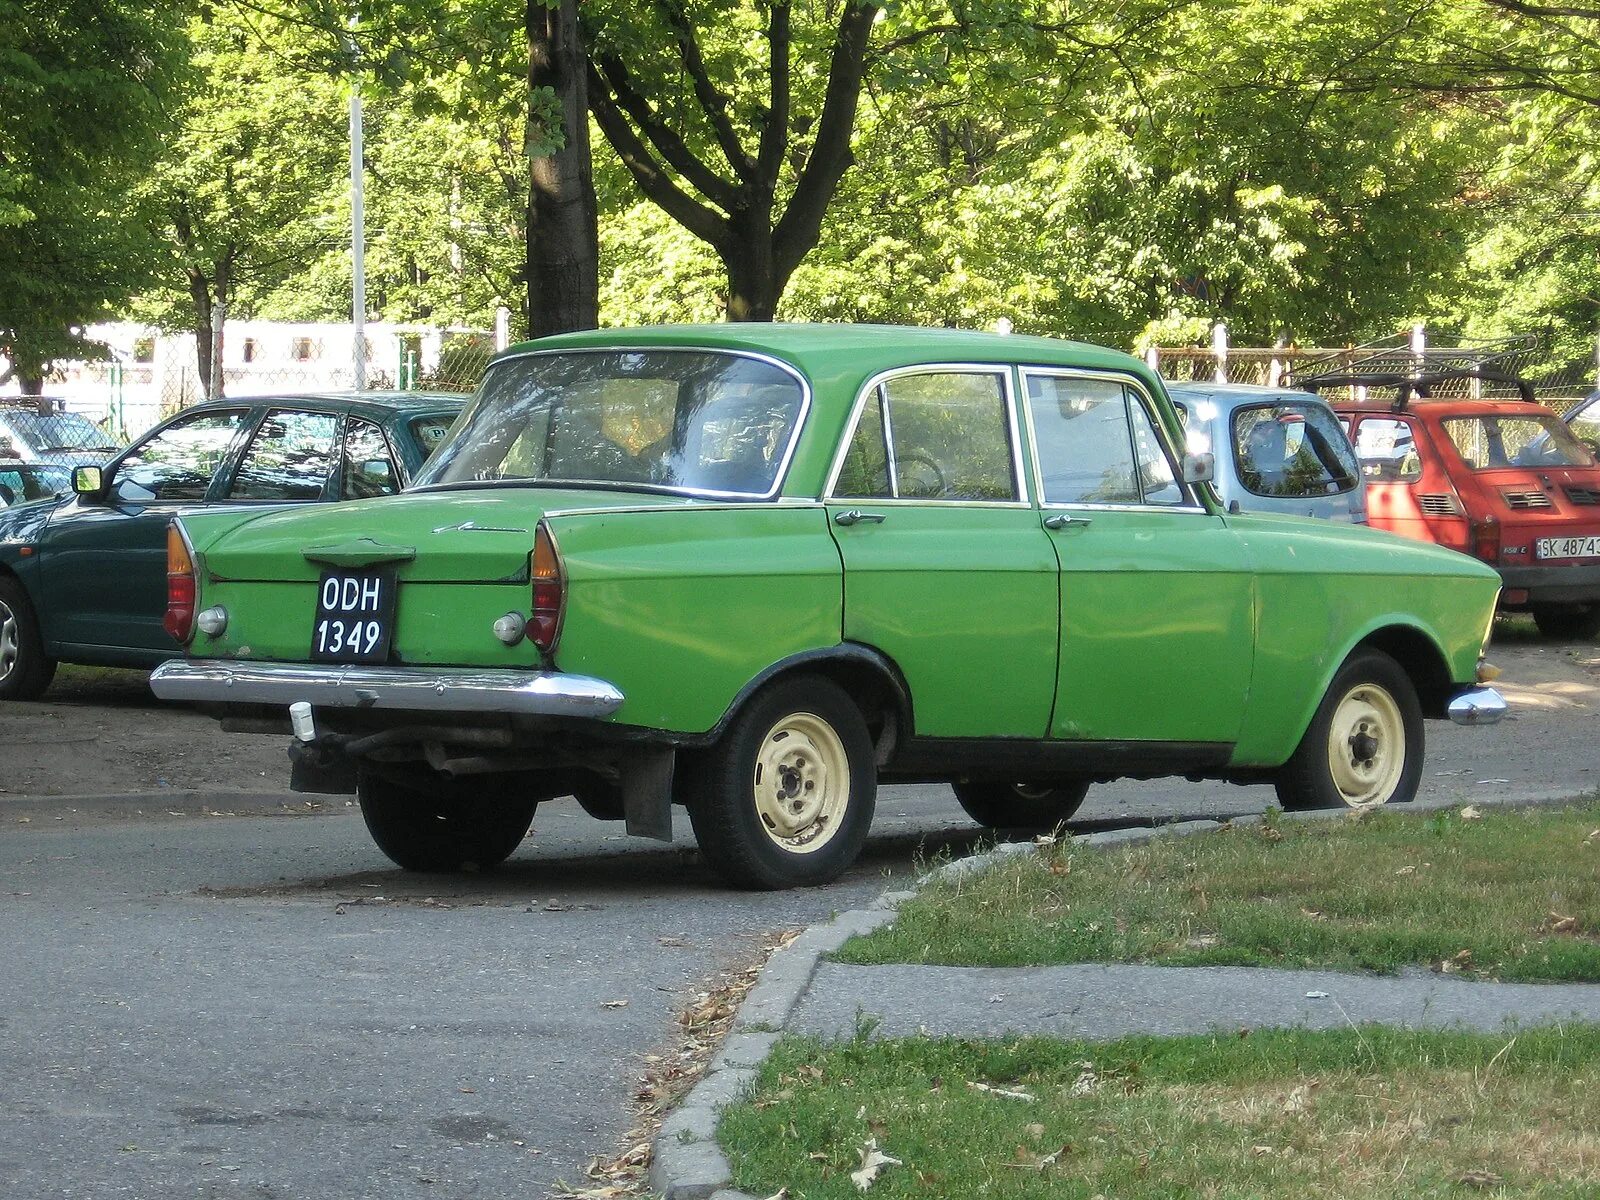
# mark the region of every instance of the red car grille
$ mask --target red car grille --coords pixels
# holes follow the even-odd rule
[[[1525,510],[1554,507],[1548,495],[1541,491],[1513,492],[1508,491],[1502,494],[1508,505],[1515,510]]]
[[[1450,516],[1459,515],[1461,509],[1454,496],[1449,494],[1419,494],[1418,499],[1419,507],[1424,514],[1432,516]]]
[[[1565,489],[1566,495],[1573,504],[1591,506],[1600,505],[1600,488],[1588,488],[1568,485]]]

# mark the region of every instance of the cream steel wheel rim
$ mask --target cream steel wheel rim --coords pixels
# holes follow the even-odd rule
[[[849,803],[850,771],[847,753],[839,735],[827,721],[811,713],[793,713],[782,718],[764,735],[756,754],[752,780],[757,813],[766,834],[773,843],[790,853],[809,854],[827,845],[838,832]]]
[[[19,627],[17,619],[9,606],[0,601],[0,681],[4,681],[12,674],[19,656]]]
[[[1330,776],[1344,803],[1352,808],[1366,808],[1384,803],[1394,792],[1405,770],[1407,751],[1405,725],[1398,704],[1386,689],[1372,683],[1362,683],[1350,689],[1336,707],[1329,730],[1328,757]]]

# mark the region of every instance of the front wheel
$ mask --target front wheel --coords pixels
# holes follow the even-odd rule
[[[1533,608],[1532,613],[1535,624],[1541,635],[1553,639],[1564,640],[1593,639],[1600,635],[1600,604],[1582,606],[1558,607],[1540,606]]]
[[[1420,783],[1424,752],[1424,722],[1414,686],[1399,664],[1386,654],[1372,650],[1355,653],[1337,673],[1295,753],[1279,772],[1275,788],[1284,810],[1337,808],[1366,809],[1413,799]]]
[[[372,768],[363,766],[358,773],[358,798],[365,823],[378,848],[401,868],[421,872],[452,872],[470,868],[486,870],[499,864],[515,850],[530,829],[539,798],[517,794],[509,783],[487,777],[459,780],[421,770],[414,785],[400,783]]]
[[[855,860],[867,836],[875,807],[876,775],[872,742],[861,714],[847,694],[828,680],[807,677],[778,682],[757,696],[734,720],[719,742],[689,766],[685,780],[685,801],[699,846],[709,865],[728,882],[744,888],[771,889],[825,884],[838,876]]]
[[[952,784],[958,802],[966,813],[979,824],[991,829],[1005,829],[1039,833],[1048,832],[1070,819],[1084,803],[1090,784],[1082,782],[1053,785],[1037,785],[979,780],[962,780]]]
[[[57,664],[45,652],[36,614],[24,588],[13,578],[0,577],[0,700],[33,700],[43,693],[53,678]]]

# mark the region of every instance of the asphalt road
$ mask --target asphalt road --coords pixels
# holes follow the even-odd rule
[[[759,950],[773,932],[863,904],[929,854],[964,852],[977,835],[943,788],[885,788],[869,851],[849,876],[825,890],[755,895],[723,891],[696,860],[686,833],[673,848],[634,841],[562,804],[541,809],[532,838],[500,873],[457,880],[404,876],[372,847],[353,809],[315,816],[167,817],[169,811],[251,811],[236,795],[155,798],[151,805],[0,798],[0,1190],[5,1200],[76,1198],[537,1198],[564,1180],[581,1187],[588,1159],[618,1150],[645,1057],[672,1044],[675,1014],[700,986]],[[1481,731],[1431,724],[1425,791],[1482,803],[1507,794],[1593,791],[1600,783],[1592,694],[1558,679],[1547,694],[1534,679],[1512,722]],[[1094,788],[1078,827],[1259,812],[1272,801],[1271,789],[1166,781]]]

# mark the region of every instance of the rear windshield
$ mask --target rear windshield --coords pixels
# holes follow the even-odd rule
[[[1332,412],[1312,404],[1287,401],[1236,410],[1233,420],[1234,454],[1239,480],[1250,493],[1270,497],[1304,498],[1341,493],[1355,489],[1360,479],[1360,468],[1344,432]]]
[[[1563,422],[1554,416],[1484,416],[1445,419],[1442,423],[1459,454],[1469,467],[1480,470],[1502,469],[1507,467],[1586,466],[1595,465],[1595,457],[1577,439]]]
[[[6,411],[1,418],[38,453],[71,450],[114,450],[118,448],[114,440],[83,416],[73,413],[54,413],[43,415],[33,412]]]
[[[417,486],[503,482],[592,484],[764,498],[776,491],[782,465],[799,430],[805,395],[797,378],[768,362],[721,352],[654,350],[547,353],[513,357],[490,367],[475,398],[417,479]]]

